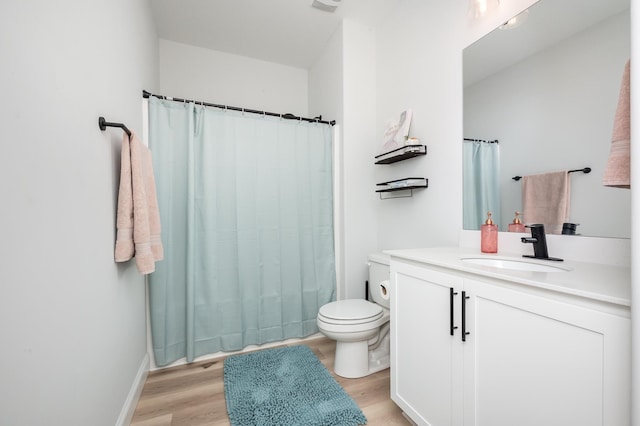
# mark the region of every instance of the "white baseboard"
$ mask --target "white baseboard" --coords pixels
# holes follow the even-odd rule
[[[402,416],[413,426],[417,426],[417,425],[405,412],[401,412]]]
[[[145,354],[137,373],[119,417],[116,423],[116,426],[127,426],[131,423],[139,398],[141,394],[147,377],[149,372],[150,364],[150,358],[149,354]]]

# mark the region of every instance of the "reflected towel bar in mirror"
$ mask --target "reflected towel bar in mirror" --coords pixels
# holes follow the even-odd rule
[[[590,173],[592,169],[590,167],[586,167],[581,169],[569,170],[568,173],[578,172],[589,173]],[[523,176],[515,176],[511,178],[515,181],[519,181],[522,177]]]

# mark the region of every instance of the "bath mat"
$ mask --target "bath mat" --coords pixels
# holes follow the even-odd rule
[[[227,409],[232,426],[249,426],[253,425],[284,426],[353,426],[366,424],[366,418],[354,401],[335,380],[307,345],[294,346],[270,349],[227,357],[224,362],[224,386]]]

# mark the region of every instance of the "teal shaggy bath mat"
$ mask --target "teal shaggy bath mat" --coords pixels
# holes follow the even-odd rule
[[[352,399],[335,380],[307,345],[262,350],[250,353],[230,356],[224,361],[224,383],[226,403],[231,425],[236,426],[295,426],[353,426],[366,424],[366,417]]]

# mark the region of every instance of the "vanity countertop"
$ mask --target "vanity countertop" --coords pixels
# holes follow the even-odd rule
[[[432,248],[393,250],[384,251],[393,259],[398,258],[492,278],[512,282],[614,304],[629,307],[631,303],[631,280],[629,267],[566,260],[561,262],[523,258],[520,254],[503,253],[491,254],[482,253],[477,250],[454,247]],[[517,260],[561,267],[569,270],[558,272],[539,272],[505,269],[468,263],[462,260],[464,258],[485,258]]]

